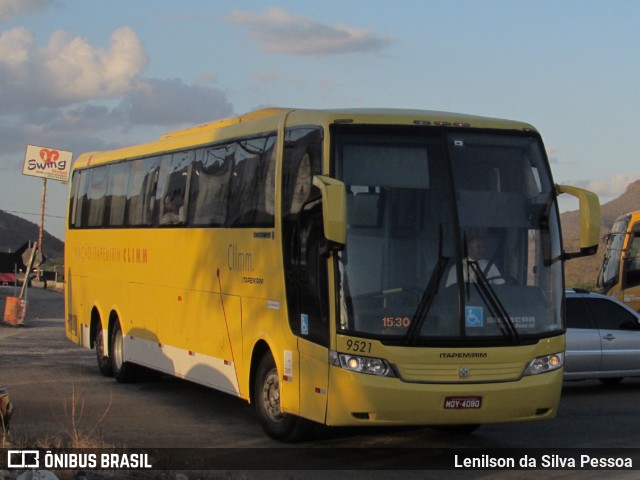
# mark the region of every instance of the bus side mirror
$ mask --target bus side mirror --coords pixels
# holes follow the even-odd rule
[[[346,242],[346,188],[344,183],[330,177],[317,175],[313,177],[313,184],[320,189],[322,197],[322,207],[324,236],[335,248],[339,249],[343,248]]]
[[[597,251],[600,234],[601,219],[600,204],[598,196],[593,192],[577,187],[565,185],[556,185],[556,190],[558,194],[566,193],[579,199],[580,221],[580,252],[564,253],[564,260],[590,255],[594,255]]]

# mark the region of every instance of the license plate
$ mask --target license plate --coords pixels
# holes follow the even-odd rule
[[[481,408],[482,402],[482,396],[459,396],[455,397],[451,396],[449,397],[445,397],[444,402],[444,409],[477,409]]]

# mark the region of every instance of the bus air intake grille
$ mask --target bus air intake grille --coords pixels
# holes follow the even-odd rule
[[[406,382],[428,383],[495,382],[515,381],[521,377],[524,370],[524,365],[520,363],[478,364],[460,362],[460,363],[446,365],[438,364],[406,364],[396,365],[400,373],[401,378]]]

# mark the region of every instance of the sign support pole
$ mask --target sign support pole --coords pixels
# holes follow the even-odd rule
[[[42,195],[41,206],[41,214],[39,230],[38,245],[41,251],[43,251],[42,247],[43,243],[43,235],[44,227],[45,211],[46,199],[47,179],[45,176],[43,179]]]
[[[43,177],[42,197],[41,204],[41,216],[40,220],[38,240],[37,245],[41,252],[42,252],[44,225],[45,218],[46,196],[47,182],[47,178]],[[40,281],[40,266],[38,266],[36,270],[36,279]]]

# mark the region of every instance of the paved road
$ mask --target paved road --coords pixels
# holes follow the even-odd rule
[[[186,382],[166,377],[132,384],[121,384],[100,374],[96,364],[94,351],[78,347],[65,337],[63,322],[63,295],[57,292],[31,289],[29,295],[26,320],[23,327],[17,328],[5,325],[0,326],[0,381],[8,387],[16,410],[12,425],[12,435],[17,443],[31,443],[60,437],[64,440],[77,434],[90,435],[96,442],[119,447],[170,447],[269,446],[269,440],[265,440],[248,404],[230,396]],[[222,425],[226,430],[232,425],[236,433],[234,441],[219,435],[218,430]],[[5,287],[1,294],[13,293]],[[4,305],[4,299],[0,296],[0,305]]]
[[[249,448],[282,448],[283,446],[264,436],[250,406],[238,399],[194,384],[166,377],[125,385],[100,375],[93,352],[76,346],[66,339],[63,326],[63,298],[62,293],[31,288],[25,327],[0,326],[0,382],[8,387],[16,409],[10,440],[22,447],[54,447],[75,440],[86,446],[106,446],[140,448]],[[319,429],[312,442],[287,448],[327,447],[332,456],[356,447],[388,449],[395,458],[372,458],[372,468],[393,464],[403,458],[399,453],[414,447],[445,449],[464,447],[528,449],[533,448],[640,448],[640,433],[637,409],[640,402],[640,380],[628,379],[613,388],[594,382],[578,382],[565,385],[560,413],[557,419],[550,422],[513,425],[484,426],[474,434],[466,436],[447,435],[429,428],[361,429]],[[436,478],[534,478],[532,471],[455,471],[437,473]],[[566,470],[545,471],[547,478],[600,478],[603,473]],[[383,478],[427,478],[426,472],[387,471],[379,473]],[[229,474],[226,478],[280,478],[278,473],[248,472]],[[286,478],[325,478],[321,472],[287,473]],[[13,295],[13,289],[0,286],[0,307],[4,307],[6,295]],[[637,478],[637,472],[615,472],[615,478]],[[365,472],[353,471],[350,478],[360,478]]]

